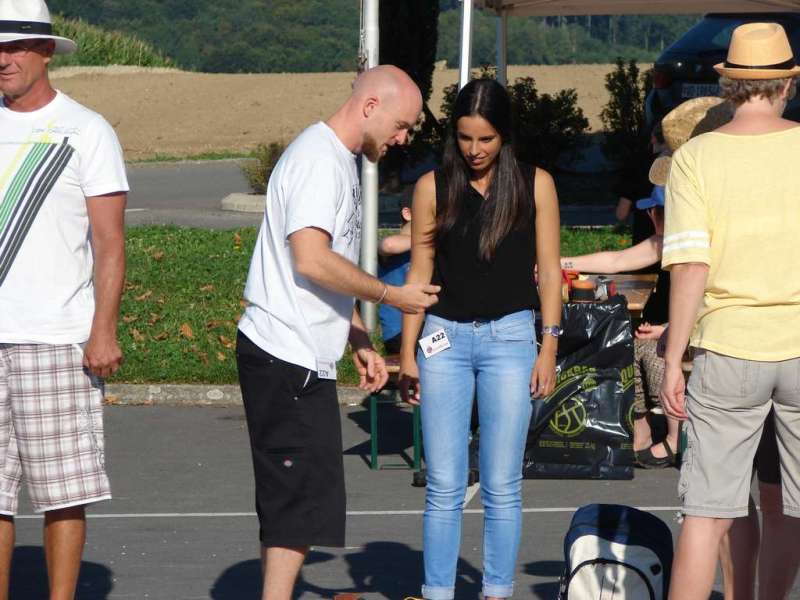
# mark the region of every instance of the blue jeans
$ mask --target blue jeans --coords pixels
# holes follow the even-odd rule
[[[444,328],[452,347],[426,359],[420,351],[417,356],[420,374],[422,423],[427,469],[427,484],[423,531],[425,578],[422,594],[428,600],[449,600],[453,598],[461,535],[461,524],[468,472],[468,448],[472,401],[477,396],[480,430],[479,450],[481,497],[484,508],[484,562],[483,595],[505,598],[511,596],[522,523],[522,462],[531,413],[530,378],[537,353],[532,311],[522,311],[491,321],[460,323],[430,315],[426,318],[423,336]]]

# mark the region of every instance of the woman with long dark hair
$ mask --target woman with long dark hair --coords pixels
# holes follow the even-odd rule
[[[513,150],[510,97],[504,88],[494,80],[473,80],[462,89],[456,99],[442,167],[423,176],[416,185],[412,209],[412,260],[407,282],[435,282],[442,287],[438,303],[424,315],[404,315],[401,352],[401,390],[405,399],[421,406],[427,468],[426,504],[423,524],[425,582],[421,592],[426,600],[448,600],[453,598],[468,470],[468,448],[472,400],[477,397],[480,432],[479,450],[481,497],[485,509],[483,595],[487,599],[511,597],[522,522],[521,482],[523,453],[531,414],[532,397],[543,398],[554,389],[555,359],[561,312],[561,280],[559,260],[559,208],[554,183],[548,172],[518,163]],[[543,320],[543,343],[537,353],[534,311],[541,309]],[[537,263],[539,290],[532,275]]]

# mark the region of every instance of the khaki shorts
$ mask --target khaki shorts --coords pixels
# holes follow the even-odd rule
[[[41,512],[81,505],[111,498],[109,482],[105,472],[102,413],[103,385],[95,378],[88,375],[82,365],[83,351],[80,345],[0,344],[0,514],[13,515],[17,512],[17,498],[21,480],[25,480],[34,511]]]
[[[683,460],[678,491],[683,501],[683,513],[692,516],[735,518],[747,515],[754,456],[758,448],[765,420],[773,406],[781,468],[784,514],[800,518],[800,358],[776,362],[762,362],[733,358],[705,350],[696,350],[692,372],[687,389],[687,447]]]

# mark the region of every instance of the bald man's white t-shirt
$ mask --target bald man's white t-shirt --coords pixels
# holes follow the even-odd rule
[[[358,262],[361,238],[361,194],[355,155],[347,149],[328,125],[320,121],[306,129],[286,149],[272,172],[266,194],[265,213],[251,262],[244,294],[247,305],[238,328],[261,349],[280,359],[315,371],[340,359],[346,346],[354,305],[353,297],[324,289],[296,272],[288,239],[291,234],[305,228],[318,228],[331,235],[332,250],[354,263]]]

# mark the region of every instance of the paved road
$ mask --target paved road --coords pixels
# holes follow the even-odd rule
[[[155,224],[172,224],[195,227],[227,229],[259,225],[262,215],[220,210],[220,200],[231,193],[238,192],[245,193],[249,191],[248,185],[235,160],[209,161],[128,165],[130,191],[126,220],[129,226]]]
[[[107,455],[115,498],[92,509],[78,600],[155,599],[257,600],[259,583],[257,525],[253,510],[253,489],[246,431],[242,408],[109,407],[107,411]],[[395,599],[418,593],[421,576],[421,513],[425,490],[412,487],[410,472],[397,470],[370,471],[364,461],[368,448],[368,415],[361,406],[342,408],[346,474],[349,494],[348,548],[314,550],[299,585],[298,598],[331,598],[337,591],[358,590],[368,599]],[[621,502],[643,507],[661,507],[654,511],[676,531],[675,515],[677,471],[639,471],[631,482],[524,481],[524,530],[517,575],[517,598],[553,599],[562,564],[562,538],[575,507],[590,502]],[[45,599],[45,580],[39,519],[30,517],[28,500],[23,501],[12,578],[13,600]],[[459,599],[479,598],[482,518],[478,493],[468,504],[469,514],[465,515],[457,595]],[[410,415],[385,406],[382,421],[384,451],[388,454],[410,446]]]
[[[224,211],[219,208],[221,200],[230,193],[247,193],[249,188],[236,160],[136,164],[128,166],[131,189],[126,218],[128,226],[155,224],[168,224],[217,229],[228,229],[260,225],[262,214]],[[562,222],[568,225],[601,225],[614,223],[613,207],[593,207],[564,205],[562,209]],[[395,221],[397,217],[394,210],[386,210],[381,215],[381,222],[387,225]]]

